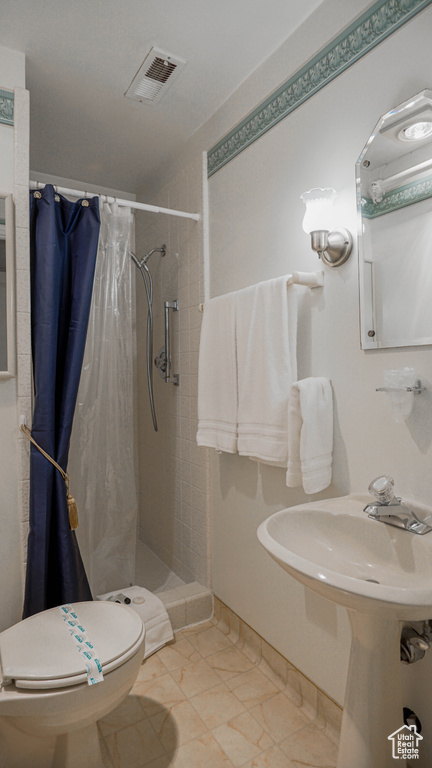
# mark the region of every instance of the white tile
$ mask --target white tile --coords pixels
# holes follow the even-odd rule
[[[23,270],[29,271],[29,232],[28,221],[27,226],[15,227],[15,247],[16,269]]]
[[[18,311],[16,315],[17,319],[17,345],[18,355],[26,354],[30,354],[31,348],[31,334],[30,311]]]
[[[30,273],[28,269],[16,269],[16,301],[17,311],[20,312],[30,313]]]
[[[15,223],[16,227],[24,228],[28,228],[29,224],[29,193],[28,186],[20,185],[16,185],[14,188],[15,216]]]

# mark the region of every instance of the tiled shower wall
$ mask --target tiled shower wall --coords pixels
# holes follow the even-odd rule
[[[198,351],[202,315],[198,305],[204,301],[202,163],[198,160],[181,173],[149,203],[201,214],[200,222],[169,216],[144,212],[136,214],[136,253],[140,258],[153,248],[166,244],[168,252],[164,258],[155,253],[148,262],[154,281],[153,309],[154,313],[154,358],[164,343],[164,301],[179,300],[179,312],[170,312],[173,372],[180,375],[179,386],[164,382],[153,364],[154,390],[158,424],[158,433],[152,427],[146,375],[146,339],[147,305],[143,281],[137,272],[136,289],[138,425],[139,471],[139,537],[185,582],[197,581],[207,587],[210,582],[208,492],[208,450],[196,446],[197,416]]]

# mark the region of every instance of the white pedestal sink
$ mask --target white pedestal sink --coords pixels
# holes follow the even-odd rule
[[[392,758],[392,745],[387,737],[403,726],[400,666],[400,634],[403,621],[423,620],[432,617],[432,533],[421,536],[369,519],[362,509],[372,500],[370,496],[353,495],[289,508],[274,514],[258,527],[258,538],[270,555],[297,580],[314,591],[347,608],[352,629],[352,641],[337,768],[403,768],[405,761]],[[421,519],[430,521],[430,510],[416,506],[415,510]]]

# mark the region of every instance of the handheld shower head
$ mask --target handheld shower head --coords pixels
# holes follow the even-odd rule
[[[130,256],[143,277],[144,286],[148,305],[147,326],[147,347],[146,351],[147,365],[147,376],[150,405],[152,415],[154,430],[158,431],[157,421],[153,393],[153,380],[152,371],[153,349],[153,314],[152,310],[153,296],[153,285],[151,273],[147,265],[147,261],[153,253],[157,252],[164,256],[166,255],[166,245],[164,244],[158,248],[154,248],[146,254],[141,260],[130,250]]]

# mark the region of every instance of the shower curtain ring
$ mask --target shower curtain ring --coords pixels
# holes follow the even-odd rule
[[[55,193],[56,193],[54,198],[56,202],[60,202],[60,197],[58,193],[58,187],[59,186],[55,185],[54,186]]]
[[[36,190],[33,195],[35,199],[40,199],[41,197],[41,192],[40,194],[38,187],[39,189],[39,183],[40,182],[36,181]]]
[[[84,198],[81,203],[82,206],[87,207],[89,206],[89,201],[87,199],[87,191],[84,191]]]

